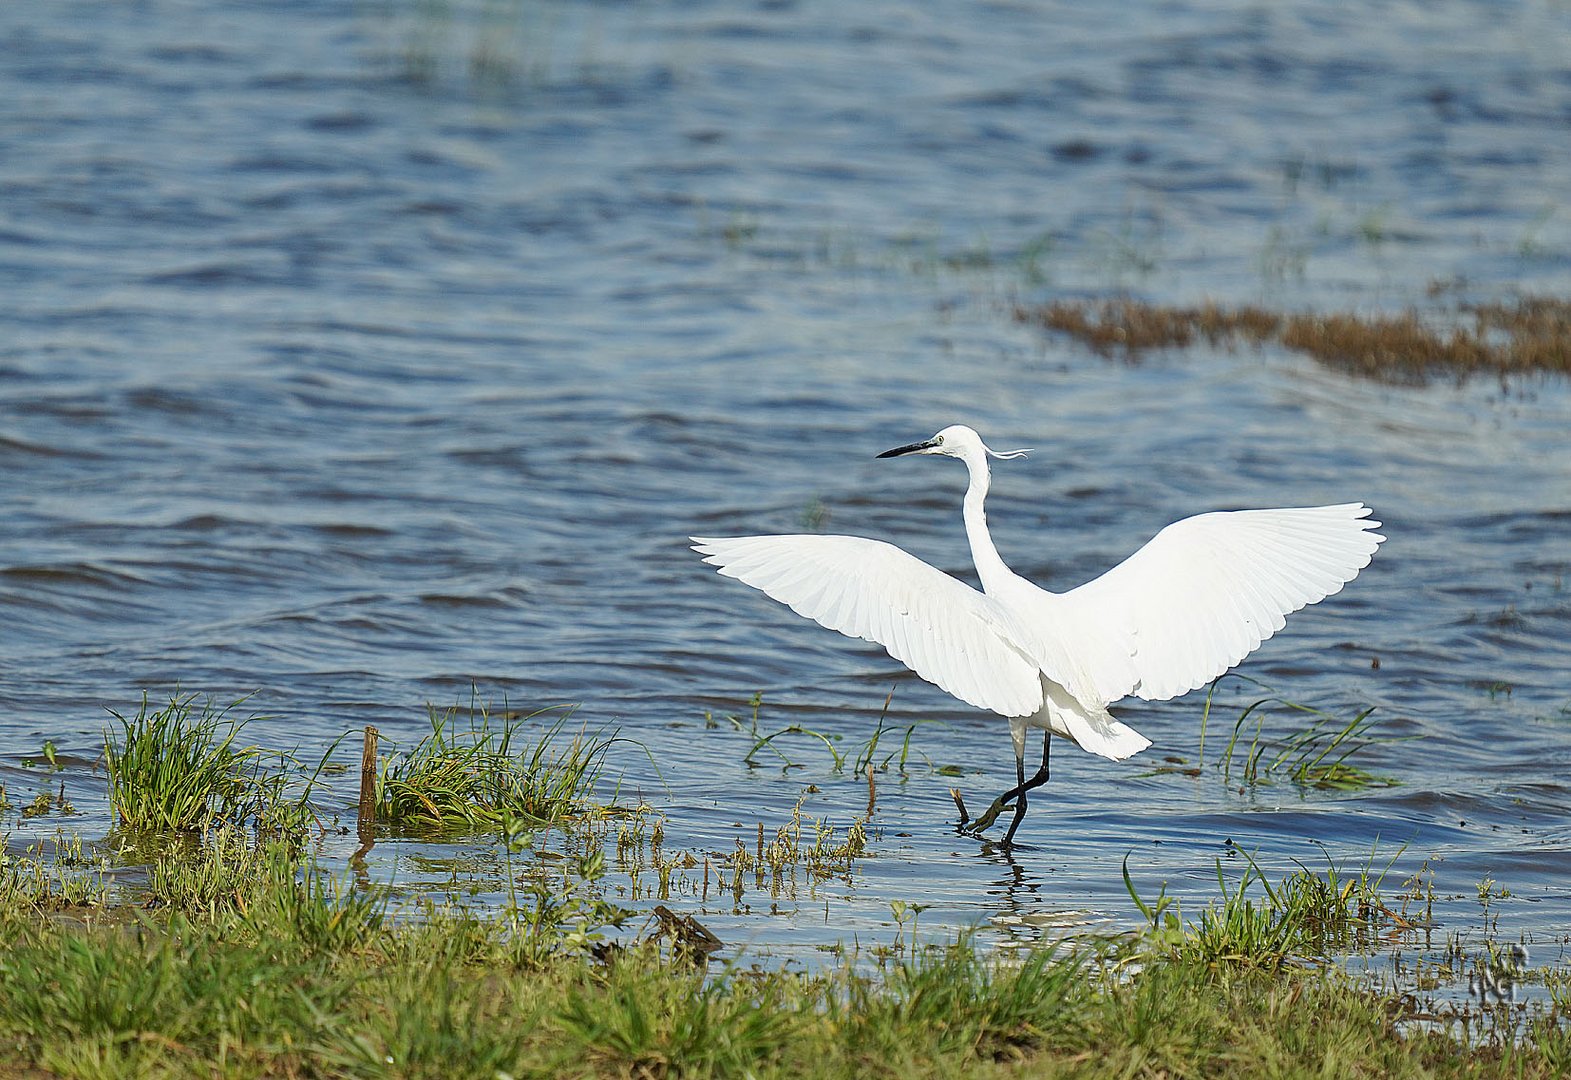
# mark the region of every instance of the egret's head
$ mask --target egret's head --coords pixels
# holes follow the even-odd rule
[[[988,448],[974,429],[963,425],[951,425],[925,441],[895,448],[884,452],[876,456],[883,458],[915,454],[942,455],[960,458],[964,460],[972,458],[982,459],[984,455],[1006,460],[1025,456],[1030,449],[1022,449],[1000,452]]]

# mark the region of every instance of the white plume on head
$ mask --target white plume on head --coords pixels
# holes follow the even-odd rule
[[[1022,458],[1032,452],[1034,448],[1022,448],[1006,451],[995,451],[985,446],[985,443],[983,449],[992,457],[1001,460],[1012,460]]]

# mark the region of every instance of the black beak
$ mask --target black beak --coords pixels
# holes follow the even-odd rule
[[[899,456],[921,451],[939,445],[937,438],[890,449],[875,456],[879,458],[887,458]]]

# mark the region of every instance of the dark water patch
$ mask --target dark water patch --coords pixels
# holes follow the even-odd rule
[[[1058,160],[1066,162],[1087,162],[1102,156],[1105,149],[1090,139],[1073,139],[1055,144],[1050,148],[1051,154]]]
[[[176,416],[221,415],[227,410],[209,395],[165,386],[144,386],[130,389],[124,393],[125,406],[137,412],[165,413]]]
[[[10,457],[80,458],[91,459],[99,456],[79,447],[47,445],[0,435],[0,460]]]
[[[506,609],[514,607],[525,600],[528,592],[518,589],[509,589],[499,593],[477,594],[455,594],[433,593],[422,594],[418,599],[421,605],[439,609],[468,610]]]
[[[468,209],[465,205],[457,202],[450,202],[426,200],[409,203],[401,207],[399,212],[419,216],[435,216],[453,218],[460,216]]]
[[[350,73],[351,65],[346,65],[344,73],[293,71],[275,71],[258,76],[251,82],[255,88],[267,91],[285,90],[290,91],[308,91],[326,96],[341,91],[352,92],[369,84],[366,78],[359,72]]]
[[[147,58],[161,62],[207,64],[222,64],[234,62],[238,57],[234,50],[209,42],[191,42],[151,45],[146,51]]]
[[[69,563],[63,564],[0,567],[0,577],[16,583],[66,587],[79,585],[105,589],[128,589],[146,583],[146,579],[126,571],[88,563]]]
[[[396,530],[382,526],[360,523],[313,523],[304,527],[328,537],[343,539],[355,539],[384,538],[394,535]]]
[[[378,127],[379,121],[375,116],[359,112],[333,112],[312,117],[304,122],[308,130],[333,133],[358,133]]]
[[[0,228],[0,243],[19,246],[31,246],[50,242],[46,233],[32,231],[24,231],[14,228]]]
[[[147,275],[143,280],[149,284],[202,288],[286,284],[294,279],[281,268],[267,268],[256,263],[216,262],[178,269],[164,270]]]

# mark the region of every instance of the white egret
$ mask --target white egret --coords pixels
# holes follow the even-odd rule
[[[1000,795],[968,831],[979,836],[1011,802],[1015,812],[1003,843],[1010,844],[1026,812],[1027,793],[1047,782],[1051,737],[1056,734],[1095,754],[1119,761],[1148,747],[1151,741],[1109,714],[1108,706],[1129,695],[1152,701],[1169,699],[1200,687],[1232,667],[1284,625],[1286,615],[1335,593],[1367,566],[1383,538],[1363,503],[1200,514],[1169,525],[1126,561],[1090,582],[1061,594],[1046,591],[1012,572],[999,557],[987,528],[983,504],[991,482],[988,458],[1015,459],[1029,451],[994,452],[972,428],[955,424],[927,440],[879,453],[880,458],[911,454],[959,457],[970,473],[962,514],[982,592],[883,541],[839,535],[785,535],[691,539],[705,562],[830,629],[880,644],[898,661],[962,701],[1009,718],[1019,784]],[[1025,776],[1025,744],[1029,728],[1044,729],[1042,765],[1030,780]]]

